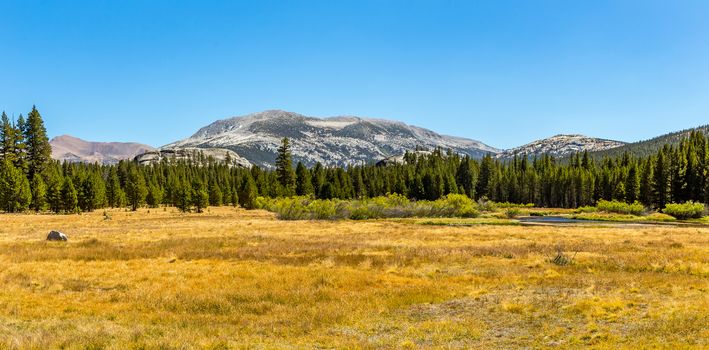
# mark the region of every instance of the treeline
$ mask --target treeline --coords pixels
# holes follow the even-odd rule
[[[599,200],[616,200],[631,203],[637,201],[652,208],[664,208],[666,204],[690,201],[709,203],[709,139],[697,131],[675,146],[666,145],[653,155],[646,157],[626,155],[596,161],[586,153],[574,155],[567,163],[548,156],[532,159],[523,157],[504,162],[487,156],[479,160],[435,149],[431,154],[407,153],[402,164],[384,166],[368,165],[330,168],[317,164],[310,169],[300,163],[293,167],[288,140],[284,139],[278,153],[275,171],[254,167],[246,169],[205,157],[187,161],[173,162],[166,160],[152,166],[140,166],[130,161],[123,161],[116,165],[61,163],[50,159],[51,150],[40,113],[34,107],[25,120],[22,116],[12,121],[3,113],[0,134],[0,208],[3,212],[48,211],[59,213],[73,213],[109,207],[137,209],[142,206],[156,207],[162,205],[174,206],[184,211],[201,211],[208,206],[231,205],[254,208],[258,196],[269,197],[309,196],[320,199],[340,199],[369,198],[391,194],[399,194],[413,200],[435,200],[450,194],[463,194],[474,199],[486,198],[497,202],[530,203],[544,207],[575,207],[593,204]]]

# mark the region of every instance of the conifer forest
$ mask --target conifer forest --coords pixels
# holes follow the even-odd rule
[[[361,199],[393,194],[403,195],[412,200],[435,200],[450,194],[462,194],[472,199],[486,198],[493,201],[524,204],[531,203],[539,207],[574,208],[593,204],[600,200],[613,200],[630,203],[638,202],[649,208],[660,209],[671,203],[709,202],[709,139],[701,132],[694,132],[676,144],[665,144],[650,156],[636,156],[627,152],[617,156],[599,157],[586,152],[561,159],[552,157],[497,159],[490,155],[477,160],[441,149],[406,153],[402,164],[359,164],[343,167],[306,166],[292,163],[287,138],[283,140],[273,169],[238,167],[229,160],[219,162],[204,156],[188,161],[172,162],[167,159],[156,165],[142,166],[128,160],[112,165],[58,162],[50,158],[51,149],[41,114],[34,106],[26,118],[22,115],[12,121],[3,111],[0,138],[0,208],[7,213],[29,211],[63,213],[88,212],[106,207],[136,209],[143,207],[174,206],[183,211],[203,211],[206,207],[228,205],[254,208],[257,197],[271,198],[296,196],[308,196],[315,199]]]

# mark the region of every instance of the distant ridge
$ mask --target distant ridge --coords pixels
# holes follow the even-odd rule
[[[654,154],[666,144],[676,145],[683,139],[689,137],[692,131],[699,131],[709,136],[709,124],[669,133],[646,140],[625,144],[620,147],[592,152],[593,157],[618,156],[626,152],[638,156],[646,156]]]
[[[60,161],[111,164],[117,163],[121,160],[133,159],[137,155],[154,150],[154,148],[144,144],[129,142],[95,142],[87,141],[68,135],[54,137],[50,142],[52,149],[52,158]]]

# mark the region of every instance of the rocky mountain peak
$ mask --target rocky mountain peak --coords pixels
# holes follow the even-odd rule
[[[624,142],[590,137],[578,134],[559,134],[551,137],[531,142],[522,146],[507,150],[498,154],[498,158],[510,158],[516,156],[537,156],[545,154],[561,157],[575,153],[587,151],[590,152],[606,150],[624,145]]]
[[[212,148],[222,148],[234,151],[256,165],[272,168],[276,152],[282,138],[287,137],[291,140],[293,159],[311,165],[319,162],[326,166],[357,164],[363,162],[373,162],[419,148],[432,149],[438,147],[474,157],[480,157],[487,153],[497,153],[501,151],[472,139],[442,135],[426,129],[396,121],[348,116],[338,116],[323,118],[312,117],[281,110],[270,110],[247,115],[220,120],[202,128],[189,138],[163,146],[171,149],[185,147]]]

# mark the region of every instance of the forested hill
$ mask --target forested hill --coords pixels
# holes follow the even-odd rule
[[[687,129],[666,134],[650,139],[627,144],[613,148],[604,150],[589,152],[590,155],[597,159],[608,157],[613,157],[620,156],[624,153],[629,153],[633,155],[643,157],[655,154],[666,144],[675,145],[679,144],[682,139],[687,139],[694,130],[702,133],[705,135],[709,135],[709,124],[698,127]]]
[[[290,197],[296,195],[310,198],[347,200],[397,194],[413,200],[435,200],[451,194],[462,194],[478,200],[487,198],[496,202],[529,203],[544,207],[574,207],[591,205],[602,199],[633,203],[637,201],[651,208],[663,208],[670,203],[700,202],[709,203],[709,140],[705,134],[706,128],[691,133],[676,145],[666,144],[656,152],[644,157],[629,154],[597,160],[585,153],[572,156],[568,162],[560,162],[552,156],[546,155],[534,158],[515,157],[511,160],[496,159],[490,153],[479,160],[439,148],[427,153],[407,152],[401,161],[382,166],[367,164],[352,166],[324,166],[318,162],[312,168],[294,160],[289,139],[284,137],[276,151],[275,169],[231,166],[235,160],[201,157],[182,160],[166,159],[149,166],[143,166],[134,161],[121,161],[116,165],[59,162],[50,158],[51,149],[42,118],[38,110],[33,108],[26,119],[21,115],[13,122],[3,113],[0,128],[0,212],[21,212],[31,210],[39,212],[74,213],[108,207],[132,207],[170,205],[185,211],[202,211],[206,206],[239,205],[245,208],[258,208],[258,197]]]

